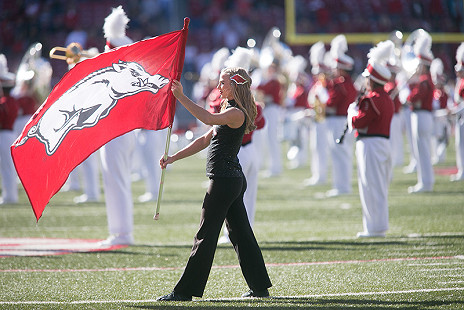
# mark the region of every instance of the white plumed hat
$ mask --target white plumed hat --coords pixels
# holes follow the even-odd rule
[[[319,41],[311,46],[309,53],[310,55],[310,63],[312,67],[310,72],[314,75],[318,74],[326,70],[326,66],[324,62],[324,57],[326,53],[325,46],[323,42]]]
[[[432,42],[432,38],[429,33],[424,30],[422,30],[419,34],[419,35],[415,42],[413,47],[414,53],[421,63],[430,66],[434,57],[432,51],[431,52]]]
[[[439,58],[435,58],[432,62],[430,67],[430,71],[433,83],[436,84],[440,82],[444,82],[445,79],[444,74],[444,65],[441,59]]]
[[[285,70],[288,74],[290,81],[297,81],[300,75],[304,73],[307,66],[308,62],[304,57],[300,55],[295,55],[297,56],[292,56],[291,58],[285,66]]]
[[[464,42],[462,43],[461,43],[457,49],[456,54],[456,59],[457,63],[455,66],[455,71],[458,72],[462,70],[463,70],[464,54]]]
[[[126,36],[126,30],[128,22],[130,21],[121,5],[116,8],[112,8],[112,13],[105,18],[104,27],[103,25],[104,36],[106,39],[106,43],[107,49],[109,49],[133,43],[133,42],[130,38]]]
[[[386,40],[378,43],[375,47],[371,48],[367,55],[368,59],[368,63],[366,68],[362,74],[364,77],[368,77],[377,83],[384,85],[389,81],[391,77],[391,73],[387,66],[387,64],[393,52],[394,47],[394,43],[390,40]]]
[[[334,60],[333,64],[334,68],[346,70],[353,70],[354,60],[350,56],[346,55],[348,48],[347,41],[345,35],[341,34],[335,37],[331,42],[330,54]]]

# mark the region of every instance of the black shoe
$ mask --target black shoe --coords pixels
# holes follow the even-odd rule
[[[259,291],[255,291],[250,289],[250,290],[242,295],[242,297],[246,298],[255,297],[259,297],[263,298],[264,297],[270,297],[268,289],[266,289]]]
[[[162,296],[157,299],[157,301],[192,301],[192,296],[187,296],[177,293],[173,291],[169,294]]]

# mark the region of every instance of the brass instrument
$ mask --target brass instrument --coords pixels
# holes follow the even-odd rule
[[[314,102],[313,109],[315,113],[315,114],[314,118],[316,122],[321,122],[325,120],[325,118],[326,112],[325,114],[326,105],[321,102],[318,97],[316,97]]]
[[[324,121],[326,117],[326,104],[321,102],[318,96],[314,96],[314,98],[309,104],[312,109],[314,112],[312,116],[313,116],[315,121],[319,123],[320,122]],[[320,83],[325,87],[326,87],[326,76],[323,74],[319,74],[317,78]]]
[[[75,42],[69,44],[66,48],[62,47],[55,47],[51,49],[49,54],[50,58],[56,59],[65,60],[69,65],[78,63],[82,57],[90,58],[95,56],[94,54],[84,50],[80,44]],[[63,52],[63,55],[57,54],[58,51]]]
[[[16,86],[13,91],[18,96],[24,95],[24,92],[29,92],[40,104],[46,99],[50,92],[51,88],[51,80],[53,71],[49,61],[42,57],[42,52],[43,46],[39,41],[30,46],[24,55],[18,68],[16,78]]]

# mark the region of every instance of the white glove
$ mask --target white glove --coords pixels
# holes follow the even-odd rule
[[[358,110],[359,110],[356,102],[352,102],[348,108],[347,113],[347,122],[350,133],[351,132],[353,131],[352,120],[352,118],[358,114]]]

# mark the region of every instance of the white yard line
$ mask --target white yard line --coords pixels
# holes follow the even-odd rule
[[[438,282],[438,283],[443,285],[454,284],[459,284],[464,283],[464,280],[459,280],[457,281],[450,281]]]
[[[416,271],[423,272],[428,272],[445,271],[449,271],[464,270],[464,268],[459,268],[460,267],[456,268],[436,268],[424,269],[420,269]]]
[[[464,274],[457,274],[453,275],[446,275],[447,278],[456,277],[464,277]],[[426,277],[431,278],[442,278],[445,276],[441,274],[442,275],[429,275]]]
[[[412,263],[407,265],[407,266],[414,267],[434,266],[441,266],[457,264],[464,264],[460,261],[458,262],[448,262],[440,263],[442,262],[436,263]]]

